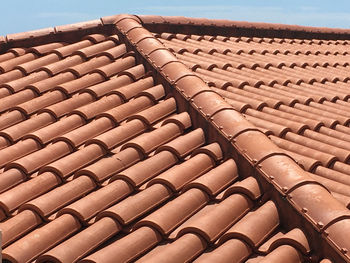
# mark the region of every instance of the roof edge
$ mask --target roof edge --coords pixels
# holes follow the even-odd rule
[[[255,22],[237,21],[221,19],[193,18],[177,16],[143,15],[127,15],[145,26],[165,25],[170,26],[182,26],[205,27],[224,28],[228,34],[239,31],[240,35],[243,31],[248,35],[258,35],[265,34],[269,36],[274,32],[278,32],[279,36],[285,37],[304,38],[345,39],[350,39],[350,29],[304,26],[273,23]],[[10,34],[4,36],[0,36],[0,51],[12,44],[19,42],[52,36],[63,33],[82,32],[101,27],[116,24],[121,17],[127,14],[116,14],[118,15],[105,16],[98,19],[58,26],[23,32]]]
[[[227,29],[231,28],[234,29],[269,31],[283,31],[293,33],[305,33],[316,36],[318,35],[322,36],[331,35],[337,36],[341,35],[350,38],[350,29],[336,28],[322,27],[318,27],[295,25],[282,24],[278,23],[255,22],[239,21],[220,19],[195,18],[191,18],[180,16],[169,16],[147,15],[136,15],[137,18],[142,21],[142,25],[151,25],[162,24],[169,25],[186,26],[184,25],[190,26],[223,27]]]
[[[62,35],[69,35],[79,33],[79,35],[89,34],[92,32],[108,26],[114,25],[115,21],[121,15],[115,15],[111,16],[107,16],[94,20],[69,24],[29,31],[10,34],[4,36],[0,36],[0,52],[9,48],[21,46],[25,43],[31,42],[29,44],[35,43],[39,45],[48,41],[52,41],[56,36],[62,37]],[[142,21],[138,20],[140,23]]]

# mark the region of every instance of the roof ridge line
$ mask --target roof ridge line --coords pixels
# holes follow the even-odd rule
[[[194,26],[223,28],[227,31],[242,29],[243,30],[253,32],[253,35],[258,35],[259,31],[263,31],[267,34],[272,31],[277,32],[277,31],[284,31],[283,34],[279,32],[279,35],[285,37],[289,35],[298,38],[308,38],[312,37],[317,38],[323,37],[329,39],[350,39],[350,29],[306,26],[282,24],[276,23],[254,22],[239,21],[220,19],[194,18],[179,16],[142,15],[128,15],[131,16],[145,26],[158,25]],[[102,26],[112,25],[116,23],[119,17],[126,14],[116,14],[118,15],[106,16],[97,19],[63,25],[9,34],[2,36],[0,34],[0,50],[8,44],[20,41],[31,40],[42,37],[87,30]],[[299,36],[301,32],[303,34]]]
[[[323,35],[325,34],[346,35],[350,36],[350,29],[342,28],[318,27],[310,26],[294,25],[277,23],[257,22],[237,21],[233,20],[221,19],[193,18],[181,16],[171,16],[149,15],[136,15],[137,18],[145,25],[165,24],[170,25],[175,25],[179,26],[183,25],[202,26],[200,27],[207,26],[233,28],[239,29],[238,28],[258,30],[271,30],[275,31],[280,30],[294,32],[302,32],[311,34],[315,33]]]
[[[81,32],[88,31],[93,29],[110,25],[114,25],[115,19],[120,15],[115,15],[109,16],[102,17],[98,19],[69,24],[50,27],[34,30],[9,34],[2,36],[0,34],[0,50],[5,49],[8,45],[13,44],[17,42],[21,42],[31,40],[35,40],[41,38],[51,38],[56,35],[73,33],[74,32]]]
[[[182,63],[158,40],[148,30],[142,26],[138,17],[130,15],[120,15],[115,17],[116,28],[135,49],[183,96],[196,111],[200,113],[217,132],[224,136],[234,149],[270,184],[278,191],[280,198],[284,199],[305,219],[310,223],[316,231],[335,251],[344,260],[349,261],[349,255],[328,236],[326,229],[340,221],[349,224],[350,213],[346,207],[334,198],[325,187],[314,180],[288,155],[271,141],[266,135],[244,118],[242,114],[236,111],[219,95],[207,86],[203,80],[192,72]],[[295,192],[300,189],[308,193],[309,197],[300,202]],[[314,209],[316,199],[319,203],[316,208],[322,207],[327,208],[323,215],[317,214]],[[274,165],[272,170],[271,163]]]

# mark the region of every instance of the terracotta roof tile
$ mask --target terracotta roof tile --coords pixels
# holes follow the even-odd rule
[[[86,144],[97,144],[107,150],[112,149],[118,145],[119,145],[124,142],[125,142],[129,139],[138,135],[145,131],[147,127],[142,121],[136,121],[138,120],[133,121],[130,121],[123,125],[117,127],[101,134],[97,136],[89,136],[94,138],[86,141]],[[106,118],[101,118],[96,121],[96,123],[100,120],[104,119]],[[95,134],[92,135],[96,135],[96,132]]]
[[[198,263],[203,262],[214,261],[216,260],[220,262],[228,262],[231,260],[238,261],[236,262],[242,261],[248,258],[251,252],[251,248],[244,242],[238,239],[230,239],[218,247],[214,250],[206,253],[204,253],[197,258],[194,262]]]
[[[277,262],[280,260],[284,260],[287,262],[302,262],[302,258],[300,254],[294,247],[287,245],[282,245],[280,246],[274,250],[268,255],[262,259],[258,260],[261,262],[267,263],[268,262]]]
[[[22,56],[8,60],[2,63],[2,65],[0,65],[0,70],[1,68],[2,73],[7,72],[13,69],[18,65],[35,59],[38,57],[33,53],[29,53]]]
[[[10,260],[20,262],[25,262],[35,258],[36,257],[46,250],[47,246],[52,246],[66,237],[75,232],[79,230],[80,226],[79,222],[73,215],[65,214],[45,226],[48,229],[40,228],[35,230],[13,244],[8,246],[3,252],[4,257],[6,257]],[[51,235],[49,236],[45,235],[46,231],[53,231],[53,230],[57,231],[55,235]],[[30,245],[30,251],[23,251],[28,243],[36,245]]]
[[[61,141],[48,146],[40,150],[23,157],[17,160],[11,162],[5,166],[6,170],[13,168],[21,169],[24,173],[29,174],[35,171],[44,165],[49,163],[62,157],[68,154],[72,151],[71,147],[68,143]]]
[[[9,141],[14,142],[28,134],[28,133],[36,130],[46,126],[54,122],[55,118],[54,117],[47,113],[44,113],[37,115],[34,117],[22,122],[5,129],[3,129],[0,133],[0,135],[8,139]]]
[[[27,76],[20,79],[18,79],[2,84],[3,87],[9,89],[11,93],[15,93],[24,89],[27,85],[32,84],[46,79],[50,76],[49,75],[47,72],[41,71],[39,72],[35,72]]]
[[[60,33],[74,31],[78,31],[84,29],[90,28],[103,25],[102,24],[102,22],[98,19],[94,20],[92,20],[90,21],[77,23],[73,24],[58,26],[55,27],[55,31],[56,33]]]
[[[165,245],[163,249],[158,249],[158,247],[153,250],[145,256],[136,262],[161,262],[165,260],[170,256],[169,262],[184,262],[189,261],[201,253],[205,249],[207,245],[203,239],[199,236],[195,234],[191,233],[184,235],[171,244]]]
[[[290,141],[275,137],[276,136],[270,136],[270,139],[280,147],[285,150],[286,150],[308,157],[313,158],[319,161],[326,167],[328,167],[338,160],[336,156],[328,153],[325,153],[300,144],[294,143]]]
[[[0,196],[0,224],[3,240],[3,258],[11,262],[123,262],[127,261],[148,262],[217,262],[348,262],[350,245],[346,234],[349,229],[350,208],[348,151],[350,147],[348,73],[348,30],[178,17],[118,15],[81,23],[10,35],[0,42]]]
[[[80,255],[83,255],[84,251],[97,244],[102,244],[106,240],[120,231],[121,229],[120,225],[114,220],[109,217],[105,217],[98,223],[93,224],[86,232],[81,232],[73,238],[49,251],[38,260],[38,262],[52,261],[56,260],[63,262],[72,262],[78,259]],[[77,244],[76,240],[80,239],[89,240],[89,243],[81,244]],[[68,248],[69,248],[69,252],[67,253]],[[78,253],[82,253],[79,255]]]
[[[44,79],[43,80],[32,83],[31,84],[26,86],[28,89],[32,89],[34,91],[38,94],[41,94],[52,89],[53,88],[57,85],[73,80],[75,77],[72,73],[68,72],[60,74],[58,74],[50,78]],[[48,72],[51,74],[54,72]],[[61,62],[56,62],[59,63]]]
[[[248,211],[251,206],[251,204],[248,199],[244,196],[240,195],[231,195],[222,201],[218,204],[212,205],[208,205],[194,216],[188,220],[176,230],[174,234],[178,237],[187,233],[195,233],[201,237],[208,242],[212,242],[222,235],[229,226],[236,222],[236,220]]]
[[[14,106],[19,104],[30,100],[36,97],[36,93],[33,90],[27,89],[22,91],[11,95],[4,98],[2,98],[1,111],[2,112],[7,110]]]
[[[32,132],[24,136],[23,139],[31,138],[44,145],[61,135],[67,133],[72,130],[76,129],[82,125],[84,124],[84,122],[83,118],[75,114],[72,115],[52,124]]]
[[[39,176],[23,183],[12,189],[2,193],[2,208],[9,213],[20,206],[22,204],[39,195],[44,193],[59,184],[60,180],[58,177],[51,173],[47,173]],[[17,191],[20,191],[20,196]]]
[[[55,42],[52,43],[46,44],[33,47],[32,47],[28,49],[27,48],[27,52],[32,52],[36,53],[40,55],[43,55],[50,52],[54,49],[56,49],[62,47],[66,45],[65,43]]]
[[[84,48],[89,47],[93,44],[90,37],[85,40],[82,40],[78,42],[67,45],[66,46],[57,48],[52,51],[52,53],[55,53],[62,57],[66,57],[69,55],[73,54],[74,52]]]
[[[3,175],[1,179],[1,192],[3,192],[11,188],[24,181],[26,180],[25,175],[21,170],[17,169],[13,168],[15,169],[6,170],[8,171],[2,173]],[[0,215],[3,216],[3,215],[4,214]],[[4,219],[4,217],[1,218]]]
[[[121,239],[117,242],[105,247],[104,251],[99,251],[91,255],[81,262],[95,262],[99,260],[103,260],[105,261],[117,255],[121,262],[128,261],[140,255],[142,251],[145,251],[155,246],[161,239],[160,234],[155,230],[149,227],[141,227],[133,232],[124,239]],[[133,246],[127,246],[130,242],[134,244]],[[124,248],[127,247],[127,249]]]
[[[25,211],[29,209],[36,212],[43,218],[47,217],[60,208],[73,201],[89,193],[95,188],[95,184],[93,180],[86,176],[81,176],[74,180],[73,180],[59,187],[54,190],[40,196],[26,203],[20,207],[20,211]],[[50,174],[49,172],[45,174]]]
[[[70,95],[74,93],[78,92],[85,88],[101,82],[105,80],[105,79],[101,74],[97,73],[93,73],[91,74],[87,74],[80,78],[74,79],[70,81],[64,83],[58,86],[55,86],[54,89],[62,90],[65,94]],[[69,72],[74,74],[76,74],[73,72]]]
[[[170,189],[165,186],[161,184],[154,184],[137,194],[129,197],[117,204],[104,211],[99,214],[98,218],[112,217],[119,222],[124,225],[128,224],[134,220],[140,217],[148,211],[157,206],[161,204],[165,201],[169,199],[173,194]],[[131,212],[130,206],[136,207]],[[165,155],[166,151],[162,154]]]
[[[2,84],[11,81],[19,79],[24,76],[24,73],[18,69],[14,69],[14,70],[1,74],[0,79],[0,83]]]

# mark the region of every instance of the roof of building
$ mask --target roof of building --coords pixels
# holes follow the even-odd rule
[[[177,17],[118,15],[98,20],[0,37],[0,224],[4,262],[209,262],[323,262],[350,262],[350,140],[349,114],[350,82],[350,30]]]

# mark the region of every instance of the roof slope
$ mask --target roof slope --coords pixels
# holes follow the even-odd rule
[[[123,262],[131,261],[148,262],[282,262],[349,262],[350,212],[343,203],[348,204],[348,152],[347,143],[349,122],[345,113],[347,108],[347,45],[348,31],[262,24],[244,24],[236,22],[168,17],[119,15],[85,23],[5,36],[1,45],[0,73],[0,198],[3,257],[8,262]],[[325,40],[305,40],[317,37]],[[291,39],[293,35],[304,40]],[[296,159],[305,170],[296,164]]]
[[[251,122],[258,127],[275,143],[283,149],[309,172],[311,177],[325,185],[328,189],[332,191],[335,197],[348,206],[350,199],[349,182],[347,178],[350,173],[350,136],[349,119],[350,78],[348,72],[350,57],[350,42],[341,40],[314,40],[282,39],[257,37],[242,37],[206,36],[161,33],[158,38],[162,43],[176,53],[176,57],[206,81],[213,90],[224,97],[229,104],[242,113]]]

